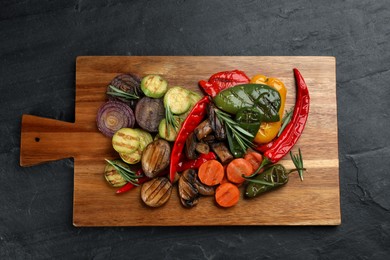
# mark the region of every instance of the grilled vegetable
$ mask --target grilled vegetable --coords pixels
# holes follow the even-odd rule
[[[207,119],[206,119],[195,128],[194,131],[195,134],[197,139],[200,140],[201,140],[205,137],[211,133],[212,133],[213,129],[211,127],[210,121]]]
[[[164,118],[165,114],[164,106],[162,99],[158,99],[147,97],[143,97],[136,105],[135,113],[135,117],[137,122],[140,127],[147,131],[152,132],[157,132],[158,130],[159,122]]]
[[[216,111],[217,109],[213,103],[210,103],[208,106],[208,111],[207,109],[208,114],[208,118],[211,127],[217,140],[224,140],[227,138],[226,134],[225,125],[221,122],[216,114]]]
[[[280,164],[274,164],[251,180],[246,188],[245,195],[247,197],[255,197],[268,191],[276,188],[282,186],[287,183],[289,179],[288,174],[284,166]]]
[[[127,182],[123,177],[112,164],[108,163],[105,165],[104,176],[106,180],[111,186],[116,187],[120,187],[124,186]],[[124,163],[120,160],[114,160],[113,163],[118,164],[128,169],[130,169],[129,166]]]
[[[259,130],[255,137],[254,142],[261,144],[267,143],[274,139],[277,135],[281,127],[284,110],[286,97],[287,93],[287,89],[282,81],[276,78],[268,78],[263,75],[255,75],[250,82],[260,84],[265,84],[274,88],[279,92],[281,99],[281,104],[279,110],[279,114],[280,120],[276,122],[262,122]]]
[[[187,158],[193,160],[197,158],[198,156],[196,152],[197,141],[195,136],[193,132],[187,137],[185,144],[185,154]]]
[[[196,175],[196,171],[192,169],[188,169],[181,174],[178,185],[179,194],[182,205],[188,208],[195,206],[198,203],[199,199],[199,194],[198,190],[195,185],[196,180],[197,176]]]
[[[218,142],[220,143],[215,143],[211,145],[211,148],[215,153],[221,162],[222,164],[226,164],[233,160],[234,158],[233,156],[226,145],[222,142]]]
[[[112,138],[112,143],[114,150],[121,154],[121,153],[125,153],[130,154],[134,152],[139,148],[140,142],[139,137],[139,133],[135,130],[131,128],[122,128],[116,132]]]
[[[134,114],[131,108],[127,105],[121,102],[115,101],[108,101],[99,107],[96,119],[98,130],[108,137],[112,137],[116,131],[122,128],[129,127],[133,127],[135,122]]]
[[[173,182],[177,171],[178,164],[180,160],[184,146],[185,141],[190,133],[194,130],[195,126],[199,124],[203,119],[206,114],[206,107],[210,100],[207,96],[198,101],[194,106],[184,122],[181,127],[172,149],[172,154],[171,158],[169,174],[171,183]]]
[[[164,78],[159,75],[147,75],[142,79],[141,84],[141,88],[145,95],[152,98],[160,98],[164,96],[168,89],[168,83]]]
[[[172,126],[171,124],[167,124],[167,122],[165,118],[162,119],[159,124],[158,129],[159,136],[164,139],[171,142],[175,141],[178,132],[181,119],[179,117],[175,116],[174,115],[174,120],[177,122],[178,126]]]
[[[199,180],[204,184],[210,186],[214,186],[220,184],[220,183],[224,177],[224,168],[222,164],[219,161],[215,160],[208,160],[208,161],[204,163],[199,167],[198,174]]]
[[[143,202],[147,205],[151,207],[159,207],[166,203],[169,199],[171,195],[172,189],[172,185],[168,179],[164,177],[159,177],[144,183],[141,188],[141,198]]]
[[[170,151],[170,147],[169,143],[165,140],[161,139],[157,139],[149,144],[144,150],[142,154],[141,164],[145,175],[150,178],[154,178],[169,165]]]
[[[165,108],[171,112],[173,114],[182,114],[188,111],[192,103],[191,97],[190,96],[190,92],[186,89],[182,87],[176,86],[177,87],[173,87],[168,90],[164,97],[164,104]]]
[[[153,139],[150,133],[138,128],[135,128],[137,129],[133,129],[138,133],[139,139],[139,145],[137,150],[131,153],[121,153],[119,154],[122,160],[127,163],[131,164],[135,164],[139,162],[141,159],[142,153],[146,146],[153,141]]]
[[[231,114],[236,114],[240,109],[247,108],[254,108],[258,110],[262,115],[263,121],[268,122],[272,122],[279,121],[279,109],[281,104],[281,100],[279,92],[273,88],[269,86],[261,84],[245,84],[239,85],[226,89],[222,91],[213,99],[216,106],[222,110]]]
[[[216,73],[211,76],[208,81],[201,80],[199,83],[200,86],[206,94],[210,95],[211,97],[215,97],[218,93],[225,89],[232,87],[239,84],[247,83],[249,82],[249,78],[247,77],[243,71],[237,70],[234,70],[230,71],[224,71]]]
[[[237,204],[239,200],[240,194],[240,192],[237,186],[231,183],[227,182],[222,184],[217,187],[215,194],[215,198],[218,205],[225,208],[227,207],[231,207]]]
[[[195,148],[196,152],[200,153],[201,154],[208,154],[210,152],[210,148],[209,145],[203,142],[198,142],[200,143],[196,143],[196,147]]]
[[[129,105],[133,110],[137,102],[139,98],[140,98],[144,95],[141,90],[140,83],[141,81],[139,77],[133,74],[121,74],[114,78],[110,83],[107,88],[107,94],[110,100],[120,101],[125,103]]]

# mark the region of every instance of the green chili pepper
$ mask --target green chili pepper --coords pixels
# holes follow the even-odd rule
[[[289,172],[287,172],[284,166],[280,164],[274,164],[268,168],[263,172],[259,174],[254,178],[249,180],[250,181],[246,188],[245,195],[247,197],[255,197],[268,191],[284,185],[288,182],[288,176]]]
[[[240,109],[247,108],[252,108],[257,110],[261,114],[263,121],[268,122],[274,122],[279,121],[279,110],[281,103],[281,98],[279,92],[273,88],[266,85],[260,84],[242,84],[224,90],[214,97],[213,101],[217,107],[226,112],[233,114],[237,114]]]

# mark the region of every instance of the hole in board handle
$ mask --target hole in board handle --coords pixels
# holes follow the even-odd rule
[[[40,140],[40,138],[39,137],[35,137],[35,142],[39,142]]]

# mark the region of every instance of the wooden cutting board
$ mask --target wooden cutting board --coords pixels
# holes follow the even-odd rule
[[[74,157],[74,192],[73,225],[78,226],[174,226],[213,225],[337,225],[341,224],[337,127],[336,83],[335,57],[217,57],[203,56],[114,57],[109,56],[89,57],[77,57],[76,64],[76,95],[75,122],[71,123],[28,115],[22,115],[20,163],[23,167],[70,157]],[[161,74],[166,78],[171,86],[178,85],[200,92],[197,82],[202,79],[206,80],[215,72],[237,69],[242,70],[250,77],[260,73],[272,77],[277,77],[285,83],[288,90],[286,108],[290,108],[295,103],[295,83],[292,68],[298,68],[303,76],[309,88],[311,99],[309,118],[303,134],[293,151],[300,147],[303,153],[304,165],[308,170],[302,183],[296,174],[291,174],[289,183],[279,189],[251,200],[242,198],[236,206],[226,209],[222,209],[216,206],[212,197],[202,197],[198,205],[191,209],[182,208],[175,188],[170,199],[165,206],[155,209],[146,207],[140,199],[139,188],[121,195],[115,195],[116,189],[109,186],[103,178],[104,159],[117,157],[111,146],[111,140],[103,135],[97,130],[95,119],[98,107],[106,100],[105,90],[108,83],[118,74],[131,72],[143,76],[150,74]],[[293,167],[290,158],[286,158],[281,161],[288,169]]]

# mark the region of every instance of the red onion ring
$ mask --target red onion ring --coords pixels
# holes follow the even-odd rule
[[[117,130],[127,127],[131,128],[135,125],[135,117],[133,112],[131,108],[127,105],[121,102],[115,101],[108,101],[99,107],[96,119],[98,130],[108,137],[112,137]]]

